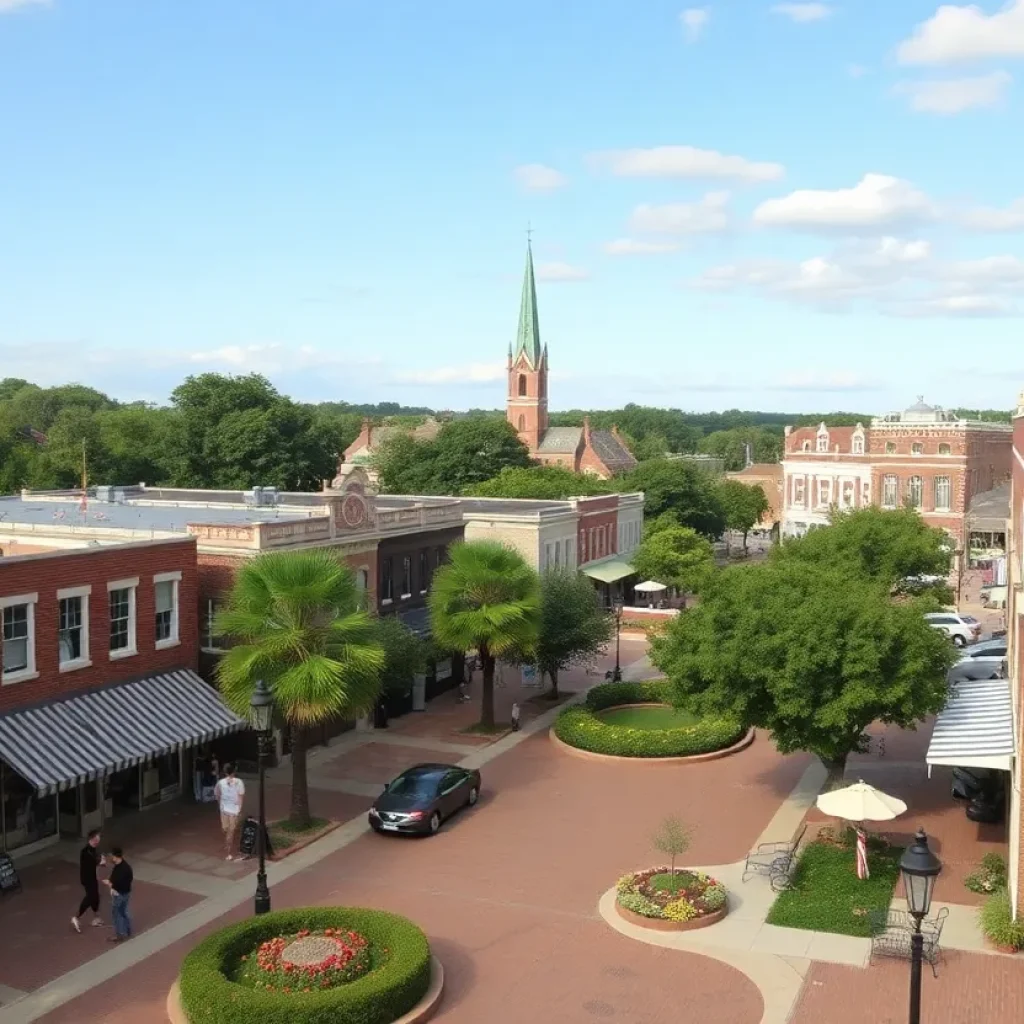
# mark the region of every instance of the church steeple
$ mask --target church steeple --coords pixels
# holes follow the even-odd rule
[[[539,322],[532,251],[532,245],[529,240],[521,301],[516,343],[513,360],[517,362],[521,354],[525,355],[530,366],[535,369],[540,365],[542,350],[540,339]]]

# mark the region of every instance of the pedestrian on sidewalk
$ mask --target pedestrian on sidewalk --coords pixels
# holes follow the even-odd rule
[[[99,914],[100,893],[97,872],[99,867],[105,866],[106,860],[98,849],[101,839],[101,831],[93,828],[88,834],[87,841],[80,854],[80,882],[85,892],[76,915],[72,917],[71,923],[76,932],[81,932],[80,919],[87,909],[92,908],[93,916],[92,927],[102,926],[103,922]]]
[[[111,909],[115,935],[110,938],[110,942],[120,942],[132,936],[132,925],[129,913],[129,905],[133,882],[133,870],[124,858],[122,847],[114,847],[111,851],[113,867],[109,878],[103,881],[111,890]]]
[[[230,861],[234,859],[234,844],[245,793],[244,783],[235,776],[234,766],[228,763],[225,767],[225,777],[218,781],[215,788],[215,796],[219,805],[221,826],[224,837],[226,860]]]

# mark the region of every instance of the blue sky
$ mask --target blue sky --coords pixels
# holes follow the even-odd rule
[[[124,397],[161,400],[187,372],[257,370],[300,399],[495,407],[504,401],[503,355],[515,331],[527,225],[532,224],[543,337],[551,349],[553,407],[612,406],[628,401],[681,407],[885,411],[924,396],[942,404],[1011,407],[1024,380],[1024,136],[1021,130],[1024,2],[938,9],[937,0],[851,0],[833,4],[725,0],[692,7],[660,0],[437,0],[231,0],[186,4],[164,0],[0,0],[0,372],[48,383],[77,379]]]

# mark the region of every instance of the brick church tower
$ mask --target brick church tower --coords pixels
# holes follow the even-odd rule
[[[546,346],[541,347],[532,250],[528,242],[528,248],[517,334],[515,345],[509,347],[508,364],[507,419],[516,429],[520,438],[532,453],[537,451],[548,428],[548,358]]]

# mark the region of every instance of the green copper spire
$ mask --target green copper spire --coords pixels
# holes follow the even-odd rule
[[[532,254],[532,245],[528,242],[527,260],[524,278],[514,359],[518,360],[520,353],[524,353],[532,368],[538,368],[541,358],[541,349],[538,312]]]

